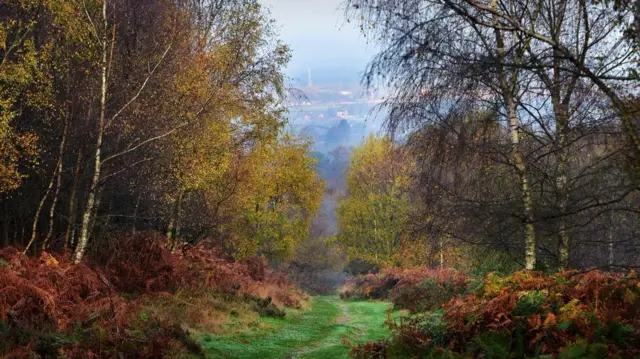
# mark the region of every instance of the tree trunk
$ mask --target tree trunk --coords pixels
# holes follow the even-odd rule
[[[175,217],[174,213],[175,213],[174,206],[172,206],[172,208],[170,220],[167,229],[166,236],[169,241],[169,245],[170,247],[173,243],[173,237],[175,230]]]
[[[569,156],[568,149],[569,123],[570,114],[569,107],[570,101],[578,79],[577,75],[563,79],[562,61],[560,60],[563,56],[558,49],[554,49],[552,77],[543,82],[547,83],[548,89],[550,91],[555,120],[555,126],[557,143],[554,149],[557,156],[558,171],[556,175],[557,201],[557,209],[559,214],[557,260],[559,271],[568,268],[569,252],[569,232],[567,226],[567,208],[569,199],[568,176],[568,160]],[[567,4],[563,2],[558,8],[561,9],[557,15],[552,35],[557,41],[557,37],[561,32],[564,25],[564,10]],[[566,88],[565,92],[563,96],[563,88]]]
[[[89,224],[89,228],[88,233],[93,233],[96,223],[98,220],[99,210],[101,205],[102,195],[101,197],[102,193],[100,187],[96,193],[93,210],[91,220]]]
[[[612,270],[612,266],[614,265],[614,239],[613,232],[614,220],[613,211],[609,211],[609,224],[607,229],[608,251],[608,262],[609,270]]]
[[[60,157],[57,163],[48,186],[44,194],[34,215],[32,226],[32,230],[30,239],[26,246],[25,250],[22,252],[25,256],[29,249],[33,244],[37,235],[37,225],[40,217],[41,211],[55,182],[57,171],[61,161]]]
[[[443,236],[440,236],[440,244],[439,242],[440,248],[440,269],[444,269],[444,241]]]
[[[568,267],[569,251],[569,235],[567,227],[567,219],[566,217],[569,193],[568,188],[568,176],[567,172],[568,168],[567,133],[567,123],[568,119],[567,106],[561,103],[555,112],[558,135],[558,175],[556,179],[558,191],[558,209],[560,216],[558,246],[558,265],[560,270],[564,270]]]
[[[57,180],[52,202],[49,213],[49,224],[47,233],[41,247],[44,251],[47,247],[52,236],[54,227],[55,217],[54,219],[55,213],[55,209],[57,202],[60,190],[61,180],[61,174],[63,166],[61,161],[59,161],[57,169]]]
[[[101,89],[100,112],[94,160],[94,172],[92,179],[86,206],[83,212],[81,230],[80,236],[72,258],[74,263],[79,263],[83,258],[89,239],[89,230],[93,217],[94,207],[100,179],[102,162],[101,158],[102,142],[104,133],[106,105],[107,79],[108,26],[107,9],[107,0],[103,0],[102,6],[103,26],[104,26],[102,39],[101,80]]]
[[[74,178],[71,190],[69,207],[68,212],[68,223],[64,241],[63,250],[66,250],[75,241],[76,217],[77,195],[77,189],[80,178],[81,169],[83,156],[82,149],[78,153],[77,163],[76,164]]]
[[[184,191],[181,191],[178,198],[176,214],[176,224],[175,233],[174,240],[173,238],[174,244],[172,250],[172,251],[176,249],[178,246],[178,242],[180,237],[181,223],[182,202],[183,202]]]
[[[569,248],[569,237],[566,225],[566,220],[564,216],[560,220],[558,236],[559,241],[558,248],[558,270],[564,270],[568,268]],[[561,214],[566,207],[567,206],[563,206],[560,210]],[[566,203],[565,199],[560,201]]]
[[[558,259],[559,269],[563,270],[568,267],[569,251],[569,235],[567,227],[567,222],[566,215],[568,200],[566,165],[566,154],[562,154],[560,159],[559,170],[560,172],[557,181],[559,201],[559,212],[560,216],[559,231]]]
[[[173,252],[177,247],[178,238],[179,234],[180,226],[180,215],[182,204],[182,200],[184,192],[183,190],[180,190],[177,198],[173,206],[171,217],[167,232],[167,237],[169,241],[169,249]]]
[[[520,182],[521,195],[523,206],[523,217],[525,225],[525,270],[533,270],[536,264],[536,242],[533,211],[533,195],[528,180],[525,161],[519,148],[519,143],[518,122],[515,109],[515,104],[511,101],[507,101],[507,107],[512,146],[512,159],[518,174]]]
[[[533,197],[527,175],[527,167],[523,156],[520,150],[519,139],[519,122],[517,117],[516,104],[514,94],[517,82],[519,69],[515,68],[512,70],[510,78],[507,78],[507,72],[504,67],[505,48],[505,44],[501,30],[496,26],[494,30],[497,48],[497,60],[499,84],[507,114],[512,148],[511,153],[512,163],[516,170],[520,183],[521,198],[523,205],[523,214],[525,241],[525,270],[533,270],[536,263],[536,242],[533,211]],[[497,0],[491,0],[491,7],[497,11]],[[493,20],[495,25],[499,24],[498,18],[494,13]],[[525,47],[517,49],[516,52],[523,51]],[[516,63],[520,60],[516,59]]]
[[[566,183],[567,179],[565,174],[558,177],[559,197],[559,212],[561,217],[560,219],[558,235],[559,239],[558,250],[558,265],[560,270],[564,270],[568,267],[569,251],[569,234],[567,229],[566,216],[565,218],[568,199],[566,188]]]
[[[55,210],[58,199],[61,186],[63,166],[63,160],[68,129],[68,120],[66,120],[64,125],[64,129],[63,134],[60,145],[59,154],[59,159],[57,169],[57,176],[56,185],[52,202],[49,213],[49,226],[47,234],[44,240],[42,245],[42,249],[45,250],[46,249],[53,234],[55,219]]]
[[[167,229],[166,236],[168,240],[168,245],[170,248],[173,244],[173,239],[175,232],[175,224],[176,214],[175,216],[176,208],[176,203],[174,201],[171,206],[171,211],[169,225],[168,223]]]
[[[525,270],[534,270],[536,263],[536,243],[535,230],[533,220],[533,202],[531,190],[529,186],[526,174],[522,173],[521,176],[521,184],[524,208],[525,224]]]

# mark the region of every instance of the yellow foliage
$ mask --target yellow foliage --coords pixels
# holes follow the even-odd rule
[[[57,259],[49,254],[45,252],[42,255],[46,257],[45,261],[45,265],[50,266],[55,266],[59,265],[59,263]]]
[[[496,296],[502,292],[506,284],[509,281],[508,278],[504,278],[494,273],[489,273],[484,281],[484,284],[482,288],[483,296],[487,297],[491,297]]]
[[[414,163],[402,149],[395,147],[390,139],[370,136],[363,144],[353,150],[346,177],[347,187],[346,197],[339,203],[337,210],[339,231],[334,241],[344,249],[349,259],[358,259],[385,267],[399,265],[404,259],[402,245],[409,245],[406,231],[411,209],[408,193]]]
[[[246,258],[258,253],[267,254],[279,259],[291,255],[303,239],[307,238],[309,226],[320,205],[325,185],[315,172],[314,161],[309,153],[309,144],[289,135],[284,135],[277,142],[262,144],[255,149],[242,164],[243,181],[239,186],[233,210],[237,213],[226,227],[231,233],[231,244],[238,258]]]
[[[399,259],[400,267],[405,268],[420,267],[427,266],[431,262],[432,258],[431,254],[432,250],[431,246],[426,241],[406,240],[401,245],[401,254]]]
[[[567,322],[575,318],[579,315],[585,311],[585,306],[581,303],[579,299],[575,298],[563,306],[559,310],[559,318],[561,322]]]
[[[53,73],[57,71],[63,72],[60,68],[79,53],[67,54],[60,43],[69,43],[86,39],[89,32],[78,25],[84,20],[79,20],[72,2],[60,0],[35,0],[27,1],[7,0],[2,3],[2,9],[6,12],[0,21],[0,98],[0,193],[16,190],[21,184],[26,172],[37,164],[38,153],[37,136],[32,132],[27,131],[18,133],[14,122],[21,117],[23,108],[29,108],[31,117],[39,122],[61,117],[63,110],[54,106],[55,98],[53,86]],[[50,33],[61,36],[36,37],[36,30],[41,20],[51,22],[46,24]],[[64,61],[57,61],[59,56],[64,56]],[[84,60],[87,54],[79,54]],[[37,48],[35,39],[39,41]],[[19,21],[15,19],[30,19]]]

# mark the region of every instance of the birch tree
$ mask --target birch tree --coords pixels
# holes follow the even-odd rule
[[[400,5],[393,1],[354,1],[348,2],[348,14],[356,14],[363,19],[362,29],[382,45],[382,50],[373,61],[366,72],[366,81],[371,87],[379,79],[392,89],[392,95],[386,105],[390,108],[389,128],[393,130],[414,128],[430,121],[437,122],[463,101],[474,101],[480,106],[497,109],[502,115],[510,134],[510,151],[511,165],[520,180],[521,211],[518,215],[523,224],[525,269],[534,269],[536,261],[536,242],[534,204],[527,163],[521,144],[522,122],[519,118],[520,102],[530,75],[522,70],[528,60],[526,56],[531,37],[506,32],[499,25],[500,17],[479,19],[468,14],[467,9],[454,6],[448,1],[427,1],[417,0],[405,2]],[[527,26],[535,26],[540,11],[530,11],[513,1],[508,4],[493,2],[488,7],[508,6],[519,9],[520,18],[526,18]],[[494,25],[484,27],[483,20]]]
[[[628,41],[623,35],[627,30],[633,40],[634,27],[628,25],[638,21],[634,16],[635,6],[623,6],[617,11],[606,3],[594,2],[580,2],[562,1],[557,3],[542,1],[535,3],[522,3],[530,8],[548,12],[553,21],[545,26],[532,27],[520,17],[515,7],[506,6],[499,8],[494,8],[483,2],[465,1],[448,1],[459,13],[479,19],[493,18],[497,20],[492,24],[479,20],[482,25],[500,29],[532,38],[537,45],[551,48],[555,57],[571,65],[566,69],[591,82],[610,102],[617,112],[628,140],[630,150],[635,161],[634,170],[638,170],[638,162],[640,151],[640,136],[634,122],[636,111],[627,98],[633,89],[640,81],[635,65],[640,55],[636,50],[633,41]],[[571,11],[580,17],[575,19],[572,28],[573,32],[568,36],[560,31]]]

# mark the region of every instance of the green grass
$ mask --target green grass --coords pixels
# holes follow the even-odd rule
[[[209,358],[227,358],[231,359],[258,358],[271,359],[289,358],[312,359],[333,359],[348,358],[349,347],[343,343],[343,337],[354,344],[358,342],[380,339],[388,335],[388,330],[383,326],[390,303],[381,302],[362,302],[350,301],[344,302],[334,297],[315,297],[308,308],[304,310],[289,310],[285,319],[261,318],[249,328],[238,332],[229,331],[226,335],[201,334],[197,338]]]

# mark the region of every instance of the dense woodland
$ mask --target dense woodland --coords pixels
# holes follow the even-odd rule
[[[637,267],[640,242],[637,223],[639,150],[638,142],[639,36],[637,2],[620,3],[571,1],[377,1],[350,1],[347,6],[347,18],[359,20],[364,33],[382,49],[366,70],[364,81],[367,86],[387,88],[390,93],[383,107],[389,114],[387,125],[392,140],[370,138],[355,152],[347,174],[348,196],[338,211],[341,232],[336,240],[348,248],[351,257],[370,260],[386,267],[409,257],[399,252],[404,248],[414,254],[416,246],[431,248],[432,255],[421,264],[436,264],[449,255],[451,264],[459,263],[460,247],[480,245],[506,253],[525,269],[582,268],[599,267],[618,271]]]
[[[322,182],[314,171],[306,141],[284,132],[287,91],[281,71],[290,56],[288,48],[278,41],[269,17],[256,1],[44,1],[4,1],[0,6],[0,85],[2,124],[2,166],[0,188],[3,209],[2,232],[4,246],[19,246],[36,254],[41,250],[71,251],[75,262],[79,262],[87,251],[94,251],[110,234],[146,230],[165,231],[173,249],[192,247],[204,237],[214,237],[238,259],[260,254],[277,259],[289,255],[304,236],[322,197]]]

